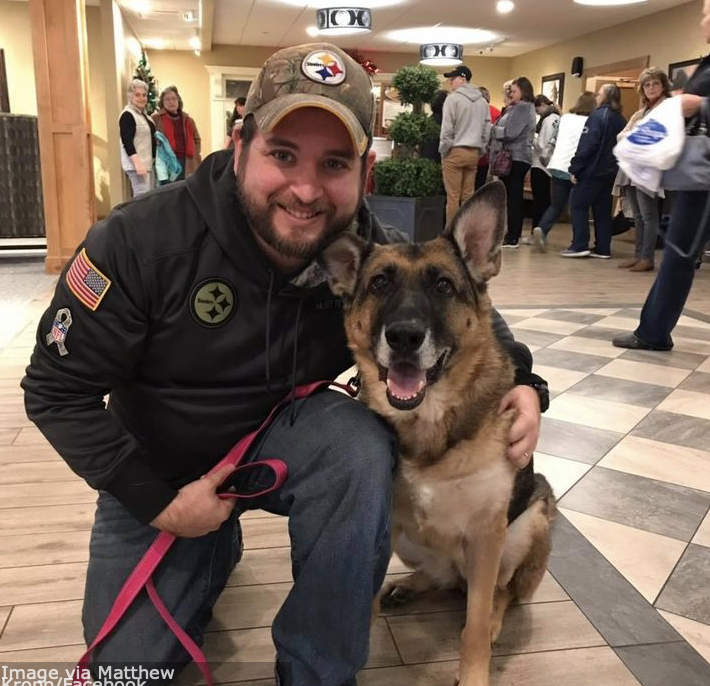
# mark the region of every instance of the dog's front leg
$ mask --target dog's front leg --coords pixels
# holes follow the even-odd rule
[[[472,527],[472,535],[463,542],[467,590],[466,623],[462,633],[459,670],[459,686],[489,686],[490,638],[490,622],[495,588],[500,562],[505,544],[506,522],[505,513],[501,513],[487,524],[478,523]]]

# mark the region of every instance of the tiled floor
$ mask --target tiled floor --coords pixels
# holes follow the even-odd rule
[[[492,660],[493,686],[707,686],[710,682],[710,470],[710,318],[691,308],[709,303],[710,269],[702,268],[689,309],[676,330],[677,346],[672,353],[621,352],[608,343],[613,333],[633,327],[652,275],[633,277],[593,260],[573,265],[552,255],[534,256],[524,248],[507,257],[502,283],[494,286],[494,297],[517,336],[533,349],[537,370],[550,381],[554,399],[545,417],[536,459],[537,470],[547,474],[558,496],[560,508],[549,572],[532,602],[512,608]],[[33,345],[35,320],[46,305],[53,279],[42,274],[40,263],[0,263],[0,318],[0,596],[0,664],[12,662],[72,663],[81,651],[80,607],[95,494],[77,479],[25,418],[18,383]],[[217,607],[205,647],[218,681],[250,686],[271,686],[273,650],[268,625],[291,585],[286,522],[255,511],[244,517],[246,553]],[[379,618],[373,628],[370,661],[358,679],[361,686],[449,686],[453,683],[464,604],[460,594],[438,592]],[[182,683],[199,680],[196,670],[187,670]],[[542,264],[547,265],[547,281],[536,281]],[[608,291],[626,294],[616,306]],[[390,574],[406,571],[395,559]],[[600,273],[606,288],[599,292]]]

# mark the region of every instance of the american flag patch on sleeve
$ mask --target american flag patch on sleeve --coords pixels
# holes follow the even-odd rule
[[[111,281],[95,267],[86,254],[87,250],[83,249],[76,257],[66,275],[67,284],[76,297],[91,310],[95,311],[111,285]]]

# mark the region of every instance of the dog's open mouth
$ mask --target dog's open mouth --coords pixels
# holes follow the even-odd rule
[[[437,381],[443,368],[448,352],[445,351],[433,366],[428,369],[421,369],[409,362],[397,362],[388,368],[380,367],[380,379],[386,383],[387,389],[387,398],[389,402],[395,409],[404,410],[411,410],[420,405],[426,394],[427,387]]]

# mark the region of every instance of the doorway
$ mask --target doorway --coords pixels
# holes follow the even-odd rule
[[[638,91],[638,78],[643,69],[648,68],[650,56],[643,56],[621,62],[613,63],[585,69],[584,75],[585,79],[585,89],[596,93],[603,84],[615,84],[621,90],[621,100],[623,108],[623,115],[627,119],[639,109],[641,103]]]

